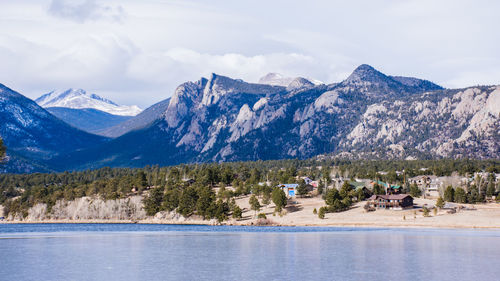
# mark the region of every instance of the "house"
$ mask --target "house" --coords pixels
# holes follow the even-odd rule
[[[399,185],[391,185],[387,183],[378,180],[376,181],[371,182],[372,188],[373,191],[373,185],[377,184],[381,186],[385,189],[385,193],[388,194],[400,194],[402,190],[402,187]]]
[[[317,181],[313,181],[309,184],[315,189],[317,189],[319,185],[319,182]]]
[[[382,209],[401,210],[407,208],[413,208],[413,197],[407,194],[390,194],[388,195],[372,195],[368,200],[368,204],[372,207]]]
[[[302,176],[304,177],[300,177],[300,179],[303,179],[305,181],[306,185],[310,185],[312,181],[313,180],[308,177]]]
[[[438,197],[439,195],[439,188],[442,187],[443,183],[443,179],[433,175],[425,175],[421,176],[418,176],[407,179],[410,184],[416,184],[419,188],[419,189],[423,191],[427,194],[432,197]]]
[[[440,185],[440,181],[437,176],[429,175],[426,175],[422,176],[418,176],[411,178],[407,179],[410,184],[416,184],[421,190],[430,191],[437,191]]]
[[[280,187],[285,193],[288,197],[295,197],[297,193],[297,189],[299,185],[297,184],[281,184],[277,186]]]

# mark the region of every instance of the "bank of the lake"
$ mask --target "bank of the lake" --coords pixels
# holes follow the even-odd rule
[[[377,210],[373,212],[366,212],[363,208],[364,202],[354,204],[352,208],[346,211],[337,213],[327,213],[324,219],[320,219],[313,211],[324,205],[324,200],[318,197],[314,198],[295,198],[290,208],[285,209],[285,214],[280,216],[274,212],[274,205],[272,204],[263,207],[260,212],[266,214],[267,220],[260,220],[255,217],[255,212],[251,210],[248,201],[248,195],[237,199],[237,204],[243,208],[243,218],[238,220],[230,218],[226,221],[220,223],[215,220],[204,220],[200,217],[194,215],[188,218],[172,213],[159,213],[155,216],[132,220],[122,219],[47,219],[39,220],[30,218],[23,220],[16,219],[12,220],[4,220],[3,223],[126,223],[157,224],[234,225],[258,225],[262,224],[280,226],[333,226],[356,227],[381,227],[398,228],[402,227],[421,228],[493,229],[500,228],[500,204],[496,203],[471,205],[462,203],[465,209],[452,214],[445,210],[439,210],[435,213],[431,211],[428,217],[424,217],[421,206],[427,205],[432,206],[436,200],[415,198],[416,208],[404,210]]]

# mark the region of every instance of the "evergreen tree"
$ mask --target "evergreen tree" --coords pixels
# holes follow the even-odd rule
[[[136,184],[140,189],[148,186],[148,184],[145,172],[143,170],[139,170],[139,172],[137,174],[136,180]]]
[[[422,192],[416,184],[415,183],[410,185],[410,193],[412,197],[420,197]]]
[[[229,211],[229,206],[227,202],[225,202],[221,199],[220,199],[215,203],[215,207],[214,216],[217,220],[219,223],[224,221],[227,220]]]
[[[455,201],[455,202],[460,203],[467,203],[467,195],[464,189],[460,187],[457,187],[455,191],[454,197]]]
[[[445,204],[443,198],[441,197],[439,197],[436,202],[436,207],[441,209],[442,208],[443,208]]]
[[[232,217],[236,219],[241,219],[242,217],[242,211],[241,209],[237,204],[233,209]]]
[[[454,202],[454,197],[455,191],[452,186],[449,186],[445,189],[444,194],[444,200],[448,202]]]
[[[333,188],[334,189],[329,189],[326,193],[325,197],[325,201],[328,206],[332,206],[334,205],[336,200],[340,200],[342,199],[337,189]]]
[[[496,192],[495,185],[494,181],[492,181],[490,180],[488,184],[488,189],[487,187],[486,195],[491,198],[491,197],[495,195]]]
[[[427,207],[423,207],[423,216],[425,217],[429,217],[430,216],[429,213],[429,209]]]
[[[208,219],[214,216],[214,210],[215,206],[213,206],[215,202],[215,195],[212,189],[208,186],[205,186],[198,189],[198,198],[196,202],[196,210],[197,214],[201,216],[205,219]]]
[[[177,188],[173,188],[166,191],[165,193],[162,207],[164,210],[171,211],[175,210],[178,206],[181,193],[180,192]]]
[[[468,203],[475,204],[475,203],[479,203],[484,201],[484,199],[479,192],[478,188],[474,185],[470,187],[470,192],[468,195]]]
[[[164,189],[161,187],[157,188],[155,188],[151,190],[150,190],[149,194],[143,201],[144,208],[148,216],[152,216],[159,212],[161,207],[164,195]]]
[[[339,194],[341,198],[345,198],[348,197],[352,189],[351,185],[347,182],[349,181],[345,181],[339,191]]]
[[[299,186],[297,188],[298,195],[303,196],[307,194],[308,193],[307,186],[304,180],[302,178],[299,183]]]
[[[5,159],[6,150],[5,146],[4,146],[2,138],[0,138],[0,162],[3,161],[4,157]]]
[[[261,207],[261,206],[256,196],[254,195],[252,195],[249,200],[249,204],[251,208],[251,209],[255,211],[255,216],[258,211],[260,211]]]
[[[325,217],[326,212],[327,208],[325,207],[320,207],[318,214],[318,216],[320,219],[324,219]]]
[[[276,207],[275,206],[275,211],[277,212],[281,212],[283,208],[287,205],[287,199],[286,195],[283,190],[282,191],[279,187],[275,187],[272,192],[272,200]]]
[[[177,211],[182,215],[185,217],[188,217],[193,214],[196,209],[197,199],[198,201],[198,195],[195,188],[191,186],[183,190],[183,191],[180,197],[178,209]]]

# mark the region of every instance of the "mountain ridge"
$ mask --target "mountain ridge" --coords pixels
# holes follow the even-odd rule
[[[7,148],[7,154],[10,159],[7,164],[3,169],[9,172],[30,172],[35,171],[52,170],[44,164],[47,160],[57,155],[71,152],[82,149],[105,142],[108,139],[84,132],[71,126],[52,115],[33,101],[0,83],[0,122],[0,134]]]
[[[110,114],[124,116],[134,116],[140,113],[141,109],[135,105],[131,106],[119,105],[112,101],[101,97],[93,93],[89,93],[82,89],[75,89],[71,88],[66,90],[60,91],[55,90],[41,96],[34,101],[44,108],[55,107],[62,107],[74,109],[80,109],[93,108]]]
[[[462,89],[446,89],[429,81],[416,78],[386,75],[369,66],[361,65],[344,81],[331,84],[298,83],[298,87],[290,87],[256,84],[215,74],[192,82],[185,82],[178,86],[167,104],[162,102],[150,119],[139,127],[105,143],[78,151],[59,155],[49,160],[49,166],[59,170],[96,168],[106,166],[129,167],[139,167],[147,165],[170,165],[185,163],[281,159],[288,158],[308,158],[320,155],[332,155],[338,157],[376,159],[480,158],[500,158],[500,131],[499,126],[500,112],[495,108],[500,108],[500,86],[469,87]]]

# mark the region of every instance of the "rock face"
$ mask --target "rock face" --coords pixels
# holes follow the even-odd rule
[[[439,157],[448,157],[461,158],[465,157],[480,158],[492,158],[499,157],[500,117],[499,113],[500,103],[498,99],[500,87],[475,87],[459,90],[445,90],[426,93],[395,100],[379,102],[369,105],[357,124],[345,140],[341,141],[339,145],[341,149],[353,153],[360,152],[362,156],[367,154],[382,157],[386,155],[393,157],[414,157],[418,158]],[[368,147],[376,148],[376,151],[367,151]]]
[[[341,83],[328,85],[317,85],[298,80],[283,86],[277,86],[247,83],[214,74],[208,79],[184,83],[178,87],[161,119],[157,120],[147,128],[130,133],[92,151],[85,151],[87,161],[76,164],[75,168],[90,168],[109,165],[114,166],[143,166],[149,164],[169,165],[188,162],[229,161],[290,158],[294,157],[305,158],[321,154],[345,155],[355,158],[401,158],[464,157],[484,158],[499,157],[499,87],[474,87],[456,90],[446,90],[428,81],[414,78],[387,76],[365,64],[355,70],[351,76]],[[81,153],[74,157],[81,158]]]
[[[52,157],[103,143],[108,139],[81,131],[67,124],[55,117],[31,100],[12,90],[0,84],[0,135],[8,148],[7,152],[8,158],[6,165],[0,166],[0,170],[8,172],[21,172],[44,171],[51,170],[44,161]]]
[[[156,120],[161,118],[163,113],[166,111],[170,102],[170,98],[168,98],[151,106],[143,111],[137,115],[124,122],[118,124],[112,127],[97,131],[98,134],[109,137],[115,138],[134,130],[141,129],[149,125]]]
[[[150,123],[101,145],[57,156],[49,161],[48,165],[57,170],[96,168],[106,166],[137,167],[154,164],[167,165],[186,163],[216,161],[236,161],[293,158],[307,158],[322,154],[340,155],[344,157],[373,159],[451,157],[500,158],[500,97],[500,86],[486,86],[452,90],[443,88],[429,81],[413,78],[386,75],[367,65],[361,65],[344,81],[331,85],[320,84],[298,78],[280,85],[254,84],[214,74],[194,82],[186,82],[178,87],[167,105],[163,104],[163,112],[157,111]]]
[[[99,198],[82,197],[72,201],[60,200],[52,207],[50,212],[47,212],[47,206],[44,202],[35,205],[29,209],[27,217],[24,218],[11,216],[6,219],[11,220],[21,220],[26,222],[35,221],[60,220],[84,221],[95,220],[129,220],[136,221],[146,218],[146,214],[144,210],[141,196],[134,196],[125,199],[107,200],[103,200]]]

